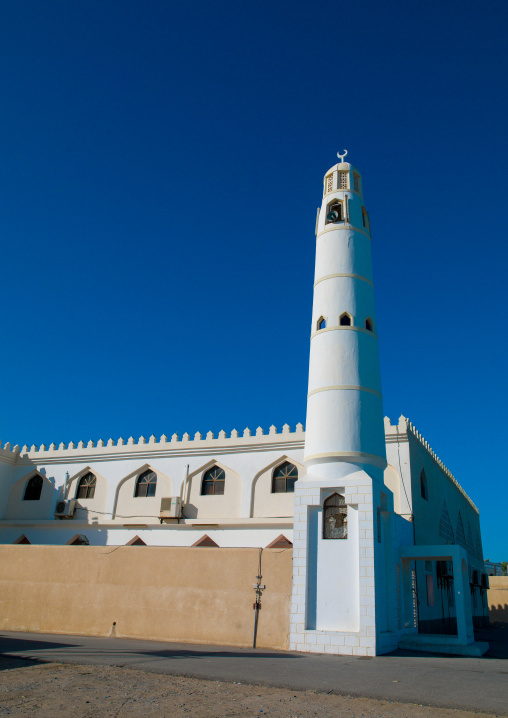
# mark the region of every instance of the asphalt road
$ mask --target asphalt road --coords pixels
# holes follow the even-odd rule
[[[49,662],[121,666],[145,671],[243,683],[269,685],[298,690],[310,690],[490,713],[508,717],[508,629],[488,629],[477,636],[477,640],[489,640],[492,649],[482,658],[442,656],[403,651],[373,658],[359,658],[205,645],[183,644],[120,638],[104,638],[7,632],[0,634],[0,655]]]

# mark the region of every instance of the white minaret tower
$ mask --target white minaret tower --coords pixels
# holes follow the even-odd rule
[[[295,485],[294,572],[290,645],[295,650],[370,655],[394,649],[382,636],[395,628],[394,568],[392,548],[391,495],[382,482],[386,459],[372,265],[369,216],[364,204],[361,175],[352,165],[344,161],[345,150],[339,162],[325,174],[322,204],[316,222],[316,256],[304,462],[308,473]]]
[[[337,478],[360,468],[374,469],[378,478],[386,463],[382,402],[372,268],[369,218],[364,204],[361,174],[350,164],[342,161],[325,173],[322,205],[318,214],[314,293],[312,320],[305,451],[305,462],[310,478],[321,479]]]

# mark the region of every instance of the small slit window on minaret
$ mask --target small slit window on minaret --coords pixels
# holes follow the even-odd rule
[[[321,316],[318,321],[317,324],[317,329],[318,331],[326,328],[326,320],[325,318]]]
[[[338,493],[334,493],[325,500],[323,506],[323,539],[347,539],[347,508],[344,497]]]
[[[339,181],[338,184],[338,188],[341,189],[347,189],[349,188],[348,177],[349,173],[346,171],[340,171],[338,174]]]
[[[369,215],[365,207],[362,207],[362,215],[363,225],[370,233],[370,224]]]
[[[341,200],[334,200],[329,203],[327,207],[326,220],[326,224],[339,222],[343,221],[343,206]]]
[[[325,182],[325,193],[327,194],[333,191],[333,174],[331,174],[326,177]]]
[[[352,317],[346,312],[345,312],[340,316],[339,321],[339,325],[342,326],[352,326]]]
[[[353,172],[353,187],[354,191],[360,193],[361,189],[360,180],[360,176],[356,173]]]
[[[371,332],[373,332],[373,323],[372,321],[369,316],[369,318],[365,319],[365,329]]]

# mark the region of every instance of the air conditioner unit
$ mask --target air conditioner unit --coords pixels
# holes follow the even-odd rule
[[[76,499],[66,500],[68,501],[62,500],[58,501],[55,510],[55,518],[64,518],[69,519],[73,517],[75,511],[76,505]]]
[[[453,571],[451,563],[445,560],[437,561],[437,577],[445,579],[453,578]]]
[[[165,498],[161,498],[160,515],[160,519],[171,518],[179,518],[181,514],[181,497],[167,497]]]

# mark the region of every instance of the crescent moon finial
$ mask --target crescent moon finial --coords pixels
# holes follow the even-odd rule
[[[348,151],[347,150],[343,150],[343,154],[341,155],[338,151],[337,155],[341,162],[343,162],[344,158],[348,153]]]

